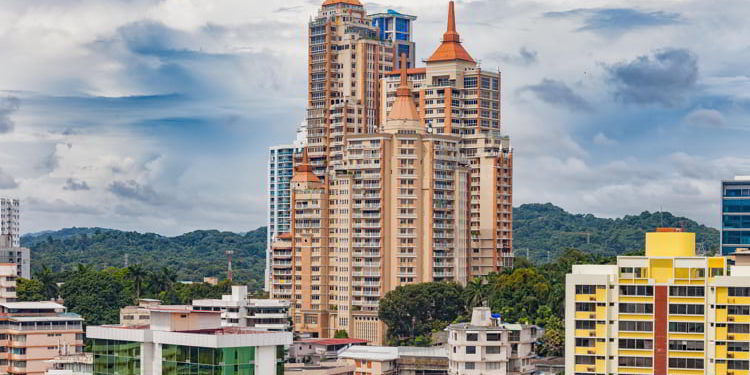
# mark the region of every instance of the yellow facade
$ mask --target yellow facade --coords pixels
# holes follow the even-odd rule
[[[648,257],[691,257],[695,256],[695,233],[677,232],[651,232],[646,234],[645,246],[646,244],[645,255]]]

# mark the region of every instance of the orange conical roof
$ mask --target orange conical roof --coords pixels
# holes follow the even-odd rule
[[[362,6],[361,2],[357,0],[325,0],[322,5],[322,6],[326,6],[331,5],[342,3],[359,6]]]
[[[309,162],[307,147],[305,147],[303,151],[303,160],[299,165],[295,167],[294,175],[291,182],[320,182],[319,178],[313,173],[313,169]]]
[[[428,62],[450,61],[459,60],[475,63],[475,61],[463,47],[460,41],[460,37],[456,30],[455,19],[454,1],[449,1],[449,9],[447,31],[444,33],[442,43],[427,61]]]
[[[387,120],[420,120],[412,98],[411,90],[408,85],[407,78],[407,68],[406,55],[402,53],[400,66],[402,67],[400,77],[400,84],[397,90],[397,96],[388,115]]]

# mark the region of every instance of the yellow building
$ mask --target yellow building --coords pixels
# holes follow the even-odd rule
[[[585,265],[573,266],[572,273],[566,277],[566,374],[615,374],[692,375],[705,374],[728,375],[747,375],[750,356],[750,266],[733,266],[730,276],[726,258],[697,256],[695,252],[695,234],[671,228],[661,228],[646,235],[645,256],[618,256],[616,265]]]

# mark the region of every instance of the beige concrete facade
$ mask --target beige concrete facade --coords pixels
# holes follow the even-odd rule
[[[371,31],[363,22],[361,6],[347,1],[328,1],[311,24],[311,107],[321,107],[320,114],[331,114],[316,124],[308,117],[308,146],[295,171],[290,188],[292,200],[291,234],[278,236],[271,249],[271,298],[289,298],[296,332],[326,339],[343,329],[352,337],[383,344],[387,328],[378,319],[379,299],[398,286],[433,281],[454,281],[465,284],[472,278],[512,266],[512,153],[509,138],[501,135],[499,117],[500,73],[482,71],[460,44],[451,5],[447,36],[424,68],[400,70],[398,77],[388,78],[392,57],[377,58],[377,52],[360,50],[376,42],[368,39],[342,43],[353,36],[340,33],[344,30]],[[346,107],[350,101],[329,98],[330,92],[325,90],[325,101],[318,101],[317,80],[323,79],[326,90],[342,83],[344,88],[371,87],[374,91],[353,90],[358,102],[374,102],[378,111]],[[359,86],[348,79],[357,76],[347,59],[364,57],[384,63],[371,75],[377,82]],[[312,76],[318,60],[333,57],[347,61],[333,79],[327,73]],[[313,53],[321,36],[325,41],[323,50],[330,52],[332,44],[337,52],[320,57]]]

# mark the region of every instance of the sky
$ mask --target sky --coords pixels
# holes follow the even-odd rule
[[[96,226],[174,235],[200,228],[247,232],[266,222],[266,167],[268,146],[291,142],[305,114],[307,22],[316,12],[322,0],[3,0],[0,17],[0,195],[22,199],[22,233],[76,226]],[[725,0],[720,7],[702,0],[578,0],[469,0],[456,2],[457,26],[466,49],[484,68],[502,71],[502,125],[514,148],[514,204],[551,202],[571,212],[613,217],[663,209],[715,227],[719,225],[719,180],[750,173],[750,22],[750,1]],[[447,0],[380,0],[365,3],[371,13],[390,8],[419,17],[414,25],[418,59],[427,59],[439,43],[446,24]]]

